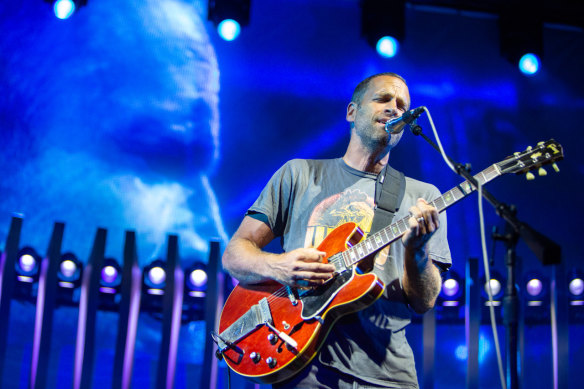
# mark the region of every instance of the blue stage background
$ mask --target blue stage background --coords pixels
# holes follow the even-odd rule
[[[4,244],[12,212],[25,214],[23,242],[45,253],[53,221],[66,222],[64,247],[86,260],[97,227],[108,228],[108,254],[119,259],[124,229],[137,229],[140,264],[164,255],[166,233],[178,233],[183,263],[207,259],[207,240],[217,237],[224,245],[273,172],[290,158],[335,158],[343,155],[350,132],[344,114],[354,86],[367,75],[387,71],[399,73],[408,81],[413,107],[428,106],[447,152],[458,161],[471,163],[475,173],[528,146],[552,137],[564,146],[565,160],[559,163],[560,171],[528,182],[524,176],[504,176],[487,186],[503,202],[518,205],[518,217],[561,245],[566,269],[583,266],[579,229],[584,210],[580,196],[583,187],[584,163],[578,159],[583,146],[584,94],[584,31],[559,25],[544,28],[544,53],[541,72],[529,78],[500,55],[496,17],[409,5],[406,9],[406,37],[396,58],[381,59],[360,35],[359,1],[296,0],[284,1],[253,0],[250,21],[236,41],[222,41],[206,18],[206,1],[91,1],[69,20],[56,20],[48,3],[38,0],[0,4],[0,146],[0,245]],[[414,178],[431,182],[444,192],[460,182],[428,144],[408,132],[391,155],[390,164]],[[14,301],[3,388],[26,388],[35,307]],[[481,256],[476,194],[448,211],[449,240],[456,272],[463,275],[466,258]],[[50,382],[55,387],[71,387],[76,310],[62,307],[56,319]],[[437,367],[436,388],[463,387],[465,360],[456,358],[455,349],[464,343],[464,327],[444,324],[439,330],[437,360],[450,366]],[[548,387],[540,382],[551,382],[551,337],[548,325],[529,327],[525,368],[539,373],[526,375],[525,387]],[[194,322],[182,328],[176,388],[192,387],[198,380],[205,330],[201,322]],[[134,387],[152,387],[158,347],[158,321],[142,314],[139,328]],[[99,315],[100,363],[96,370],[96,387],[109,386],[116,315],[104,312]],[[570,343],[570,387],[580,387],[584,381],[574,371],[583,364],[581,340]],[[481,368],[486,388],[498,386],[492,343]],[[517,247],[523,270],[548,272],[522,242]],[[491,207],[485,202],[485,227],[503,226]],[[413,348],[421,353],[421,328],[417,323],[410,330]],[[495,250],[495,267],[504,274],[503,246]],[[582,339],[581,323],[570,328],[571,339]],[[426,118],[419,120],[427,135],[432,134]]]

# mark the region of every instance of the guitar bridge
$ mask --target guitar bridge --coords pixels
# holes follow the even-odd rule
[[[227,350],[233,344],[253,331],[258,327],[265,324],[273,325],[273,320],[267,298],[263,297],[258,303],[254,305],[244,314],[220,334],[218,338],[218,347],[223,351]]]

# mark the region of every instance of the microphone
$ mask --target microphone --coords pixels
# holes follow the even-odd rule
[[[420,116],[424,111],[425,107],[422,106],[412,110],[405,112],[401,117],[393,119],[385,123],[385,130],[390,134],[398,134],[403,131],[404,127],[408,125]]]

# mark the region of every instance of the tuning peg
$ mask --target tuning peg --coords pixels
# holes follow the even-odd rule
[[[531,151],[532,150],[532,146],[528,146],[526,149],[526,151]]]
[[[517,157],[519,157],[520,156],[520,152],[514,152],[514,156]]]
[[[538,175],[541,176],[545,176],[547,175],[547,171],[542,167],[541,166],[538,170]]]
[[[552,167],[557,174],[560,170],[556,163],[554,163],[553,162]]]
[[[543,141],[541,141],[537,143],[537,146],[541,147],[542,146],[543,146],[545,142]]]
[[[534,174],[531,172],[527,172],[526,175],[526,179],[529,181],[536,179],[535,178]]]

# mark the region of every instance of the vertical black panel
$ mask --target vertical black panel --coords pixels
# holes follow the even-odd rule
[[[436,317],[435,308],[423,315],[423,377],[422,381],[423,381],[422,387],[425,389],[429,389],[434,388],[435,368],[435,356],[436,334]]]
[[[551,317],[553,374],[554,380],[553,389],[568,388],[569,342],[569,329],[568,302],[566,286],[566,276],[563,262],[557,265],[553,265],[552,271],[550,315]]]
[[[112,385],[112,389],[129,389],[131,383],[137,327],[140,307],[141,281],[141,271],[138,265],[135,234],[135,231],[127,231],[125,237],[121,292],[121,299],[119,313],[117,337],[113,371]]]
[[[224,280],[223,273],[219,270],[221,269],[220,258],[220,242],[211,240],[210,245],[209,257],[207,269],[208,275],[208,279],[207,290],[205,300],[205,311],[204,315],[205,323],[205,338],[204,354],[202,372],[209,372],[209,374],[201,374],[200,381],[200,389],[213,389],[217,387],[217,360],[215,357],[215,347],[209,332],[217,330],[219,317],[224,300],[223,292],[224,288],[223,284]]]
[[[89,389],[92,385],[93,371],[95,356],[95,332],[101,272],[103,266],[107,231],[99,227],[96,234],[90,258],[84,270],[81,287],[81,295],[79,305],[79,314],[75,356],[74,379],[73,389],[85,388]]]
[[[156,385],[157,389],[169,389],[174,387],[178,341],[181,322],[184,281],[184,276],[178,260],[178,236],[169,234],[168,242],[166,285],[164,292],[162,328],[162,337],[158,363]]]
[[[64,228],[64,223],[55,223],[46,256],[41,261],[36,308],[36,313],[32,355],[30,378],[30,388],[37,389],[41,389],[46,387],[48,367],[50,356],[50,350],[52,329],[57,287],[57,273],[59,265]]]
[[[479,385],[479,364],[478,360],[479,350],[479,332],[481,319],[480,290],[481,286],[478,276],[478,259],[474,258],[469,258],[466,263],[465,276],[465,336],[468,356],[467,363],[466,389],[478,389]]]
[[[0,386],[3,378],[3,372],[8,332],[11,301],[13,295],[15,278],[15,265],[17,258],[19,246],[22,223],[22,219],[14,216],[11,221],[9,232],[5,246],[5,250],[0,257]]]

